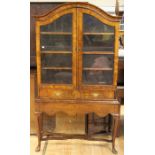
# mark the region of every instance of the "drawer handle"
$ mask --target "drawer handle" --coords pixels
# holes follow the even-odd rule
[[[55,94],[56,96],[60,96],[62,94],[60,92],[56,92]]]
[[[93,93],[94,98],[95,97],[98,97],[100,95],[97,93]]]

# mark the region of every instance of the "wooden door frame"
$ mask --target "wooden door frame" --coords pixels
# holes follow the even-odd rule
[[[77,14],[78,26],[77,24],[78,30],[78,49],[78,60],[79,64],[78,69],[78,74],[79,88],[82,89],[87,89],[91,88],[100,89],[109,89],[113,90],[115,89],[117,85],[118,63],[118,47],[119,29],[119,22],[110,21],[109,19],[104,17],[100,14],[94,11],[90,10],[87,8],[77,8]],[[86,85],[82,84],[82,80],[83,64],[82,65],[83,61],[82,55],[83,56],[82,52],[83,42],[83,14],[88,14],[94,17],[100,21],[104,24],[106,24],[110,26],[114,27],[115,38],[114,43],[115,43],[114,48],[114,61],[113,78],[113,84],[111,85]]]
[[[59,11],[55,14],[51,14],[48,18],[46,17],[41,18],[41,19],[36,21],[36,53],[37,71],[37,79],[38,91],[38,95],[40,95],[40,89],[49,89],[53,88],[56,89],[62,89],[71,90],[76,88],[77,84],[76,85],[77,80],[76,79],[76,75],[77,71],[76,70],[76,66],[77,62],[73,60],[76,60],[76,42],[77,34],[76,29],[77,26],[75,20],[76,22],[76,9],[74,8],[69,8],[71,9],[66,9],[62,11]],[[71,13],[73,15],[72,18],[72,84],[45,84],[41,83],[41,59],[40,42],[40,26],[49,24],[53,22],[63,16]]]

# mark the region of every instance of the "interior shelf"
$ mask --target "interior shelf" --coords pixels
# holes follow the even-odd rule
[[[73,68],[69,67],[42,67],[42,69],[46,69],[49,70],[47,69],[52,70],[71,70]]]
[[[114,35],[114,33],[112,32],[106,32],[100,33],[96,32],[98,33],[92,32],[85,32],[82,34],[87,35]]]
[[[83,54],[110,54],[108,55],[112,54],[113,56],[114,52],[112,51],[100,51],[102,52],[98,51],[92,51],[94,52],[89,51],[87,52],[83,52]]]
[[[69,32],[40,32],[40,34],[51,35],[71,35],[73,33]]]
[[[110,71],[114,69],[112,68],[86,68],[86,67],[82,70],[87,70],[98,71],[100,70],[105,71],[103,70],[107,71]]]
[[[56,51],[54,52],[59,51],[72,51],[72,47],[70,46],[65,45],[61,46],[56,45],[58,46],[50,45],[42,45],[41,48],[42,53],[44,51]]]
[[[71,54],[73,52],[69,51],[41,51],[41,53],[46,54]]]

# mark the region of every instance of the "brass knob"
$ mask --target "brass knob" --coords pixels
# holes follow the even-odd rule
[[[93,93],[94,98],[95,97],[98,97],[99,94],[97,93]]]
[[[60,96],[62,94],[60,92],[56,92],[55,94],[56,96]]]

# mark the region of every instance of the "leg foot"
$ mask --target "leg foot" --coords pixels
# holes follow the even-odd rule
[[[113,146],[112,151],[112,153],[115,154],[119,153],[117,151]]]
[[[38,145],[35,150],[35,152],[39,152],[40,150],[40,145]]]

